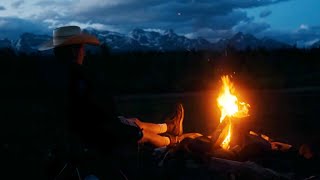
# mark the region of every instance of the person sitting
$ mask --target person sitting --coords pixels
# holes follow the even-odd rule
[[[105,93],[106,98],[103,107],[97,102],[97,98],[93,92],[93,86],[88,76],[87,68],[85,65],[85,45],[92,45],[99,46],[100,42],[95,36],[82,32],[81,28],[77,26],[64,26],[53,29],[53,38],[49,41],[40,46],[39,50],[43,51],[52,49],[57,60],[66,66],[67,73],[65,78],[67,79],[66,108],[66,125],[63,139],[64,143],[63,151],[62,155],[55,155],[59,157],[67,156],[63,159],[54,159],[50,165],[48,174],[49,178],[56,177],[60,170],[64,167],[65,161],[75,167],[82,165],[87,166],[88,171],[99,163],[92,159],[93,166],[88,162],[80,164],[83,154],[79,146],[85,146],[88,151],[96,152],[95,156],[100,156],[95,159],[106,159],[106,162],[112,162],[114,166],[102,172],[99,175],[106,174],[112,177],[119,177],[119,158],[121,157],[118,153],[117,148],[122,141],[121,137],[117,136],[121,123],[118,123],[116,107],[110,88]]]
[[[138,127],[137,131],[133,128],[124,128],[117,118],[118,114],[112,93],[112,86],[105,91],[105,99],[103,107],[98,103],[96,95],[93,90],[93,85],[88,76],[87,68],[85,62],[85,45],[92,45],[99,46],[100,42],[96,37],[82,32],[81,28],[77,26],[64,26],[53,29],[53,38],[39,47],[39,51],[52,50],[57,60],[66,67],[67,92],[66,107],[65,129],[63,137],[63,143],[62,147],[57,148],[59,152],[55,153],[55,158],[49,163],[47,175],[49,179],[56,178],[60,175],[61,169],[64,169],[66,162],[73,167],[83,166],[86,172],[81,173],[85,175],[91,171],[95,171],[101,177],[107,176],[102,179],[114,179],[119,176],[120,169],[128,169],[123,162],[125,159],[123,157],[125,146],[136,140],[128,139],[127,137],[138,136],[136,132],[142,130],[142,136],[138,143],[145,143],[149,142],[157,147],[172,145],[176,144],[180,141],[179,137],[183,134],[182,125],[184,117],[184,110],[181,104],[178,106],[175,113],[166,119],[165,123],[157,125],[151,123],[143,122],[138,119],[126,119],[126,123],[132,123]],[[88,152],[95,152],[94,157],[97,160],[93,160],[83,161],[82,160],[88,153],[83,154],[79,146],[84,146]],[[100,172],[96,167],[100,165],[98,161],[102,159],[114,165],[106,171],[102,167]],[[72,176],[75,171],[69,174]]]

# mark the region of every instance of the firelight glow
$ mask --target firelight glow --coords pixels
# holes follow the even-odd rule
[[[224,120],[226,116],[231,116],[237,112],[238,112],[238,108],[237,101],[238,101],[236,96],[232,94],[233,89],[233,85],[230,81],[228,76],[222,76],[223,88],[222,94],[218,97],[218,105],[221,111],[220,123]]]
[[[248,108],[251,106],[248,104],[243,102],[239,102],[237,97],[233,94],[235,90],[233,84],[230,80],[228,76],[222,76],[221,79],[223,84],[221,93],[217,99],[218,105],[219,108],[221,112],[220,123],[221,123],[227,118],[225,117],[229,117],[229,121],[227,126],[228,130],[228,132],[220,146],[224,149],[229,149],[232,135],[232,124],[231,117],[235,117],[240,118],[248,116]]]

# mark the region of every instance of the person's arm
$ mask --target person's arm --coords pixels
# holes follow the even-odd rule
[[[72,67],[72,70],[70,88],[69,94],[71,98],[71,113],[70,126],[74,132],[76,132],[82,140],[93,145],[105,152],[115,151],[113,149],[124,144],[133,144],[137,142],[137,140],[141,138],[141,132],[139,128],[124,126],[123,125],[118,117],[116,106],[113,96],[112,89],[104,89],[102,94],[98,94],[104,96],[103,100],[97,98],[96,94],[94,93],[92,85],[82,66],[76,65]]]

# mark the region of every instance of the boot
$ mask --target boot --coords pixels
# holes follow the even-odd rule
[[[167,126],[167,133],[172,134],[170,135],[178,136],[182,135],[183,131],[183,125],[184,113],[184,109],[182,104],[178,104],[174,113],[170,116],[166,118],[165,122]]]
[[[168,147],[172,147],[178,144],[179,142],[180,144],[180,140],[179,136],[177,136],[167,133],[165,133],[164,136],[168,137],[170,141],[170,145],[169,143]]]

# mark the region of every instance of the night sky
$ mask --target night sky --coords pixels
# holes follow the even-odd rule
[[[300,46],[310,45],[320,39],[320,0],[171,0],[167,1],[163,0],[52,0],[20,0],[16,1],[8,0],[0,0],[0,38],[17,38],[22,32],[32,32],[38,34],[50,34],[53,28],[65,25],[78,25],[83,28],[94,28],[100,30],[116,31],[122,33],[126,33],[135,28],[140,28],[162,32],[167,29],[172,29],[177,33],[191,38],[202,37],[214,42],[222,38],[227,38],[240,31],[246,33],[250,33],[258,37],[269,37],[292,44],[297,44]]]

